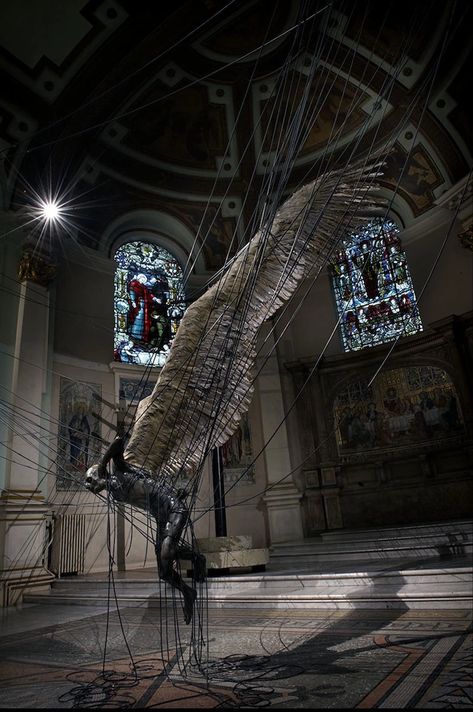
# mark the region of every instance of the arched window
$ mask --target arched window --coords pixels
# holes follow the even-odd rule
[[[339,314],[345,352],[391,341],[399,336],[413,334],[423,330],[412,282],[396,226],[393,222],[375,219],[344,239],[331,266],[334,291]]]
[[[150,242],[136,241],[124,244],[115,252],[117,267],[115,274],[114,313],[115,317],[114,336],[114,359],[121,362],[160,366],[164,364],[169,348],[185,309],[182,269],[176,259],[166,250]]]

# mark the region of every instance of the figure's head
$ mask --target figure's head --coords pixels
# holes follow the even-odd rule
[[[96,464],[88,468],[86,475],[85,486],[88,490],[96,494],[100,492],[105,489],[106,485],[106,480],[104,476],[103,469],[100,465]]]

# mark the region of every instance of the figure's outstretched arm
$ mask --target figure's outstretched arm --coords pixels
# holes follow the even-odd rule
[[[123,438],[117,437],[110,445],[99,464],[94,465],[87,470],[85,486],[86,488],[96,494],[105,489],[108,477],[107,467],[110,461],[113,460],[115,467],[123,472],[126,470],[126,463],[123,457],[124,445]]]

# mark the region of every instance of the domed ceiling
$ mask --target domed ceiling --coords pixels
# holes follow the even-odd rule
[[[466,175],[471,164],[470,119],[467,84],[471,18],[470,2],[303,2],[251,0],[146,3],[124,0],[49,0],[39,3],[18,0],[3,3],[0,12],[0,69],[2,76],[0,140],[4,158],[5,208],[15,208],[34,190],[39,192],[50,184],[70,187],[83,209],[77,213],[80,240],[90,247],[111,248],[100,242],[110,223],[130,211],[159,211],[180,222],[193,234],[206,236],[201,245],[207,271],[219,268],[234,234],[243,242],[257,225],[263,188],[272,169],[287,166],[286,192],[315,176],[324,167],[345,163],[348,156],[367,155],[386,144],[391,147],[382,181],[386,190],[397,194],[405,214],[413,219],[428,212],[440,195]]]

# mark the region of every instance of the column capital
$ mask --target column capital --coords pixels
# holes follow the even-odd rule
[[[27,243],[23,245],[18,268],[18,278],[20,282],[29,281],[47,288],[54,279],[56,275],[56,265],[47,253],[40,250],[30,243]]]

